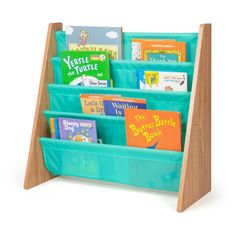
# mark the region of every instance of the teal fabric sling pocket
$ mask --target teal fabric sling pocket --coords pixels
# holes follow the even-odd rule
[[[190,92],[177,92],[157,91],[153,91],[145,90],[141,91],[137,89],[126,89],[93,87],[76,86],[60,85],[50,84],[48,87],[50,103],[50,110],[53,111],[67,112],[78,113],[82,113],[82,109],[80,101],[80,94],[118,94],[124,97],[137,98],[142,98],[146,99],[147,103],[147,109],[156,110],[172,111],[176,111],[181,113],[182,126],[182,139],[184,144],[187,122],[189,106],[190,98]],[[119,118],[118,116],[114,118]]]
[[[49,121],[50,118],[72,118],[79,119],[92,120],[96,121],[97,133],[98,139],[102,140],[102,143],[114,145],[117,145],[126,146],[125,124],[124,117],[118,117],[99,115],[95,115],[79,113],[51,111],[44,111],[44,114],[48,122],[49,127],[50,126],[50,122]]]
[[[136,61],[119,60],[110,62],[111,76],[115,88],[128,88],[137,89],[137,85],[136,72],[137,70],[158,71],[179,72],[183,72],[187,73],[188,79],[188,91],[191,91],[193,77],[194,63],[190,62],[184,63],[177,62],[171,63],[160,63],[149,61]],[[54,75],[54,83],[59,84],[63,84],[62,79],[61,59],[58,57],[53,57],[52,60]]]
[[[118,61],[111,61],[111,78],[113,79],[114,87],[117,88],[129,88],[136,89],[138,88],[136,74],[137,70],[154,71],[183,72],[187,73],[188,79],[188,91],[191,91],[193,77],[194,63],[190,62],[184,63],[177,62],[171,63],[159,63],[151,61],[131,61],[122,60]]]
[[[139,38],[146,39],[163,39],[161,40],[168,39],[175,40],[181,42],[186,42],[186,62],[194,62],[195,60],[196,50],[198,38],[198,33],[140,33],[126,32],[122,34],[123,38],[123,59],[126,60],[131,60],[132,58],[132,39],[141,39]],[[64,31],[57,31],[55,35],[56,39],[57,49],[57,55],[59,58],[62,51],[66,50],[66,35]]]
[[[45,165],[49,171],[55,175],[64,175],[108,181],[135,186],[154,189],[172,191],[178,192],[181,169],[183,153],[174,151],[154,150],[126,146],[124,117],[116,117],[75,113],[48,111],[43,112],[50,126],[50,118],[57,118],[62,117],[82,119],[90,119],[96,121],[97,127],[98,138],[102,140],[104,144],[84,143],[44,138],[40,139],[42,147]]]
[[[126,184],[133,186],[177,192],[179,188],[179,184],[183,152],[178,152],[146,149],[112,145],[102,144],[73,142],[54,139],[40,138],[44,159],[45,166],[53,175],[63,175],[80,177],[113,182],[117,183]]]

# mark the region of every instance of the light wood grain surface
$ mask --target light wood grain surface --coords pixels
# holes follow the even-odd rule
[[[180,185],[178,200],[177,211],[181,212],[183,211],[201,198],[211,190],[211,24],[204,24],[200,26],[194,73],[191,98],[190,104],[185,146]]]
[[[43,114],[43,110],[49,109],[49,98],[47,88],[48,83],[53,83],[54,80],[53,75],[53,70],[51,62],[51,57],[56,55],[56,49],[55,32],[62,29],[62,23],[54,23],[49,25],[48,30],[45,49],[40,83],[38,94],[37,102],[33,126],[28,159],[25,177],[24,188],[27,189],[42,183],[53,178],[53,176],[45,169],[39,138],[42,136],[49,136],[49,131],[46,120]]]

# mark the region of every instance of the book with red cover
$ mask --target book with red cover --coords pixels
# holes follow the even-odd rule
[[[177,151],[181,151],[181,117],[179,112],[159,111],[155,110],[137,109],[125,109],[125,115],[126,135],[127,145],[130,146],[140,147],[152,149],[160,149]]]

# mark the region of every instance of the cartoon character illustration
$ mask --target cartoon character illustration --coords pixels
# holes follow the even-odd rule
[[[86,86],[92,86],[93,84],[97,84],[98,79],[92,76],[85,76],[83,73],[83,75],[73,80],[70,84],[71,85]]]
[[[153,75],[150,75],[150,79],[151,85],[155,83],[156,79],[155,80],[155,75],[151,74]]]
[[[90,142],[89,138],[87,138],[87,137],[83,135],[78,132],[77,133],[73,138],[73,141],[82,142]]]
[[[167,91],[172,91],[174,89],[170,86],[166,86],[165,89]]]
[[[159,82],[159,79],[158,72],[146,71],[145,74],[145,78],[146,76],[145,80],[148,85],[152,88],[153,85],[156,85],[157,86]]]
[[[180,80],[180,86],[184,84],[185,80],[185,75],[183,74],[182,78]]]
[[[148,147],[148,149],[155,149],[158,143],[157,141],[154,145]]]
[[[100,60],[103,61],[107,60],[106,59],[106,56],[103,54],[100,55]]]
[[[106,55],[104,54],[99,55],[93,54],[95,55],[91,55],[90,60],[93,61],[105,61],[106,59]]]
[[[87,40],[89,39],[89,36],[87,32],[88,31],[82,30],[80,32],[80,43],[83,47],[84,46],[87,44]]]
[[[70,131],[68,138],[70,140],[74,139],[73,138],[72,133]]]

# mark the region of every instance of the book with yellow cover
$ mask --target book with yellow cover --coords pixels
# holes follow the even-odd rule
[[[185,62],[186,60],[186,43],[184,42],[164,41],[143,41],[141,44],[141,59],[143,60],[147,60],[161,62]]]
[[[140,109],[125,109],[125,117],[126,135],[127,145],[130,146],[140,147],[152,149],[160,149],[177,151],[181,151],[181,117],[179,112],[173,112],[152,110]]]

